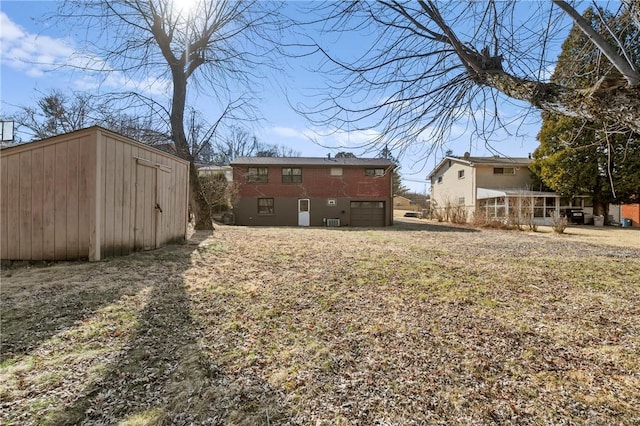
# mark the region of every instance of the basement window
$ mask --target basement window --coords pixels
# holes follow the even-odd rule
[[[260,215],[273,215],[274,213],[274,199],[272,198],[258,198],[258,212],[256,212]]]

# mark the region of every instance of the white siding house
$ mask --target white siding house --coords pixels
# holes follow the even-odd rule
[[[432,207],[435,214],[444,217],[450,217],[453,211],[469,220],[475,215],[482,215],[487,218],[503,220],[515,216],[521,217],[525,215],[531,216],[534,222],[540,224],[550,224],[553,217],[560,213],[560,196],[551,192],[534,191],[531,187],[532,181],[528,166],[531,161],[529,158],[475,157],[466,154],[462,157],[447,156],[438,164],[430,174]]]

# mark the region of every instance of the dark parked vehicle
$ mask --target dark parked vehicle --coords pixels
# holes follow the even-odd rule
[[[570,224],[584,224],[584,214],[583,209],[579,208],[569,208],[565,209],[564,214]]]
[[[404,213],[404,217],[411,217],[418,218],[422,218],[422,214],[419,212],[411,211],[409,211]]]

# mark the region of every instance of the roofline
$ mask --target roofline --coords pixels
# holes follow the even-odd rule
[[[36,146],[44,146],[57,143],[60,140],[64,140],[73,135],[85,133],[95,130],[99,133],[107,133],[117,138],[144,148],[149,149],[165,157],[182,162],[186,164],[190,164],[190,162],[180,157],[157,148],[152,145],[146,144],[114,131],[98,125],[95,125],[65,133],[60,134],[46,138],[23,143],[1,148],[0,151],[4,154],[15,151],[25,151]]]
[[[282,165],[288,165],[336,167],[360,167],[368,165],[382,167],[397,167],[397,164],[390,160],[383,158],[355,158],[301,157],[252,157],[244,156],[237,158],[230,162],[230,166],[249,165],[271,165],[275,166]],[[260,162],[259,159],[268,159],[264,162]],[[353,161],[360,164],[352,164]]]
[[[428,176],[429,181],[444,164],[448,160],[454,161],[465,164],[471,167],[482,166],[505,166],[505,162],[493,162],[489,161],[485,162],[476,162],[463,158],[452,156],[445,156],[432,171]],[[527,157],[497,157],[502,160],[512,161],[515,166],[517,164],[522,165],[518,160],[526,160],[529,164],[531,161],[531,159]],[[474,158],[486,158],[487,160],[498,159],[494,157],[471,157]]]

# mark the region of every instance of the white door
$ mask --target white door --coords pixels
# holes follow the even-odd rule
[[[298,199],[298,226],[310,226],[310,199]]]

